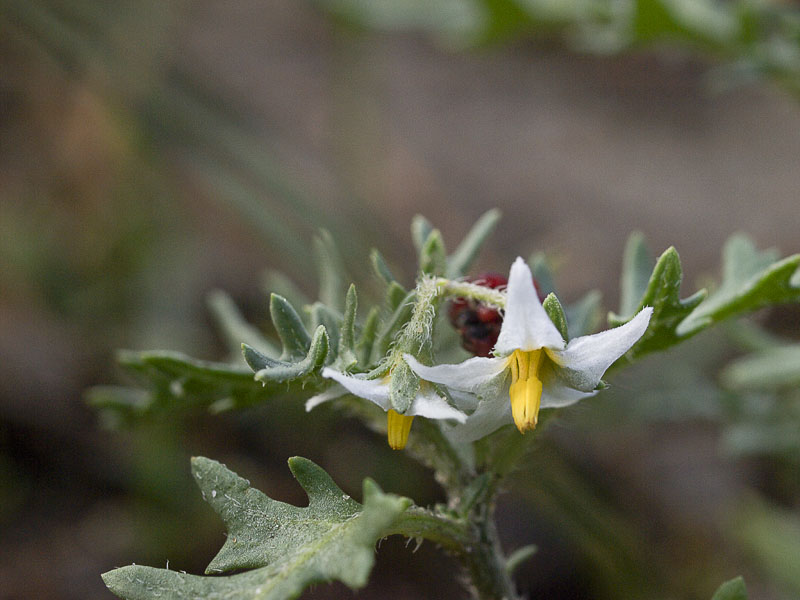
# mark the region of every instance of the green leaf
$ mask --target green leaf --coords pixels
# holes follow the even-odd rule
[[[386,292],[386,303],[390,311],[395,311],[405,298],[408,292],[404,287],[394,280],[388,286]]]
[[[539,549],[534,545],[526,545],[516,550],[510,555],[506,561],[506,572],[511,575],[526,561],[533,557]]]
[[[310,584],[336,579],[355,589],[365,585],[374,562],[374,547],[410,505],[410,500],[382,492],[369,478],[363,484],[364,505],[357,503],[342,491],[322,469],[309,460],[297,457],[289,460],[290,469],[309,496],[309,506],[301,508],[272,500],[220,463],[201,457],[192,460],[193,473],[205,499],[224,520],[229,531],[225,543],[205,572],[210,573],[239,569],[255,569],[230,576],[196,576],[168,570],[132,565],[105,573],[102,578],[112,592],[125,600],[220,598],[283,600],[295,598]]]
[[[344,314],[339,335],[338,353],[335,363],[337,370],[344,372],[348,371],[357,364],[358,360],[356,349],[355,332],[355,324],[357,308],[357,295],[355,285],[351,284],[346,295]]]
[[[789,345],[769,349],[738,359],[727,365],[721,374],[721,380],[726,387],[737,390],[746,389],[758,390],[788,388],[800,385],[800,345]]]
[[[717,590],[711,600],[747,600],[748,598],[744,579],[740,576],[723,583]]]
[[[629,237],[624,250],[621,280],[620,310],[619,315],[628,320],[634,316],[647,289],[652,269],[655,261],[645,243],[644,235],[640,232],[633,232]]]
[[[733,236],[727,241],[723,250],[723,275],[720,287],[692,312],[679,326],[677,332],[681,336],[693,335],[712,324],[730,316],[755,310],[767,305],[800,301],[800,254],[796,254],[780,261],[776,250],[757,251],[751,239],[741,233]]]
[[[214,290],[209,294],[207,302],[224,336],[231,353],[240,358],[240,348],[242,343],[246,343],[267,353],[277,354],[278,350],[274,343],[267,339],[256,327],[245,321],[235,304],[228,294],[220,290]]]
[[[396,334],[409,319],[412,313],[416,296],[416,291],[411,289],[389,318],[382,325],[374,341],[371,351],[371,363],[377,363],[387,352]]]
[[[298,380],[318,371],[324,364],[329,348],[329,339],[325,327],[321,325],[316,329],[307,354],[302,360],[295,362],[288,362],[272,359],[260,353],[245,344],[243,348],[244,357],[248,364],[255,372],[255,380],[263,383],[270,382],[277,383]]]
[[[419,255],[419,268],[422,273],[438,276],[444,276],[447,269],[447,257],[444,242],[441,233],[438,229],[433,229],[421,249]]]
[[[380,278],[383,281],[388,285],[396,281],[396,279],[389,268],[382,255],[377,249],[373,248],[370,252],[370,260],[374,271]]]
[[[282,272],[270,269],[268,269],[262,274],[261,281],[261,288],[267,295],[276,294],[281,296],[294,306],[306,306],[312,302],[297,286],[294,281]]]
[[[326,330],[328,334],[331,360],[338,354],[339,342],[339,334],[343,320],[342,315],[323,303],[319,302],[315,302],[308,310],[310,315],[311,328],[315,330],[322,325]]]
[[[497,209],[491,209],[481,216],[448,259],[447,277],[452,279],[465,276],[486,240],[494,231],[501,217],[501,212]]]
[[[418,214],[412,218],[411,227],[412,239],[415,247],[418,253],[421,253],[422,249],[431,233],[434,229],[433,225],[423,216]]]
[[[366,366],[370,363],[370,358],[379,323],[379,307],[373,306],[367,316],[358,341],[356,347],[356,352],[359,364]]]
[[[277,333],[283,345],[283,351],[281,355],[281,360],[285,361],[301,359],[307,354],[311,341],[310,336],[298,314],[294,308],[285,298],[273,293],[270,298],[270,314]]]
[[[540,295],[547,295],[551,293],[555,293],[555,288],[553,274],[547,258],[545,254],[541,252],[535,252],[529,258],[528,263],[531,269],[536,284],[537,290]]]
[[[550,293],[545,299],[542,305],[549,317],[561,334],[562,338],[566,341],[568,341],[568,330],[566,317],[563,309],[558,299],[554,293]]]
[[[608,321],[611,326],[618,326],[630,320],[632,316],[646,306],[652,306],[653,312],[649,326],[643,335],[622,360],[629,360],[652,351],[660,350],[682,341],[680,336],[676,331],[679,325],[706,296],[704,289],[681,301],[679,294],[682,277],[680,259],[674,247],[670,247],[661,255],[656,264],[643,295],[630,315],[624,316],[609,314]]]
[[[601,319],[600,305],[602,294],[597,290],[592,290],[585,295],[582,299],[574,303],[564,307],[568,325],[568,335],[570,339],[590,334],[595,331]]]
[[[732,530],[747,555],[755,560],[768,579],[786,588],[789,597],[800,597],[800,569],[798,569],[798,558],[800,554],[800,519],[795,511],[780,507],[755,497],[747,501],[732,516]]]
[[[313,240],[313,248],[319,276],[320,285],[318,297],[321,302],[341,312],[343,308],[342,301],[345,295],[346,276],[343,263],[337,247],[331,235],[327,230],[321,229],[319,233]]]
[[[150,351],[144,352],[122,351],[118,353],[118,361],[123,368],[135,374],[151,387],[145,391],[145,396],[133,396],[129,393],[117,394],[106,390],[90,396],[90,401],[97,405],[119,409],[127,408],[132,414],[142,414],[153,411],[195,407],[210,407],[215,410],[247,406],[263,401],[269,394],[278,391],[288,391],[285,386],[280,390],[272,388],[265,390],[254,379],[250,369],[229,364],[198,360],[177,352],[163,351]]]

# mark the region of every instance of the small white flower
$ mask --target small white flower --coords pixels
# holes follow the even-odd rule
[[[465,423],[454,428],[453,435],[462,441],[474,441],[513,421],[523,434],[537,425],[539,409],[566,406],[593,395],[606,369],[627,351],[646,331],[653,308],[644,308],[631,321],[617,328],[574,339],[567,344],[548,316],[537,295],[529,267],[521,258],[517,258],[510,270],[504,319],[494,351],[495,357],[474,357],[459,364],[430,366],[421,365],[412,355],[403,355],[409,366],[422,379],[447,386],[461,408],[474,410]]]
[[[414,415],[434,419],[450,419],[464,423],[467,418],[465,414],[453,407],[428,384],[421,382],[420,389],[405,414],[401,414],[393,409],[390,399],[390,386],[391,374],[379,379],[369,379],[356,375],[349,375],[327,367],[322,370],[323,377],[332,379],[339,384],[309,399],[305,405],[307,412],[322,403],[350,393],[371,401],[387,411],[388,437],[389,445],[394,449],[402,449],[406,445]]]

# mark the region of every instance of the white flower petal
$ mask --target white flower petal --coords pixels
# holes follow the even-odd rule
[[[448,392],[454,401],[457,408],[468,413],[472,413],[478,407],[479,399],[474,393],[448,388]]]
[[[467,415],[455,408],[449,405],[445,399],[441,397],[432,390],[425,390],[416,397],[409,410],[406,415],[421,416],[433,419],[453,419],[462,423],[467,420]]]
[[[596,391],[586,392],[581,391],[563,384],[558,381],[553,381],[543,390],[540,408],[558,408],[568,406],[586,398],[593,396],[597,393]]]
[[[475,357],[458,364],[449,364],[437,365],[432,367],[423,365],[410,354],[404,354],[404,358],[413,371],[424,380],[445,385],[452,389],[467,392],[473,391],[504,371],[508,363],[507,358]]]
[[[333,379],[343,386],[348,392],[371,401],[385,410],[391,408],[389,397],[389,385],[388,380],[374,379],[370,380],[348,375],[327,367],[322,370],[323,377]]]
[[[504,425],[513,423],[509,396],[505,395],[498,395],[491,399],[481,402],[475,412],[462,424],[456,426],[448,431],[448,436],[458,442],[466,443],[475,441],[492,433]]]
[[[518,256],[510,270],[505,312],[501,329],[495,349],[495,353],[505,356],[517,349],[528,351],[544,347],[559,350],[564,348],[564,340],[542,306],[533,283],[531,271],[522,258]]]
[[[550,351],[549,355],[561,369],[556,368],[560,380],[569,382],[572,386],[585,392],[591,391],[599,382],[602,376],[609,366],[629,350],[644,333],[647,328],[652,312],[652,308],[646,307],[627,323],[619,327],[588,336],[581,337],[571,340],[564,351]]]
[[[317,406],[321,404],[345,395],[348,391],[341,385],[335,385],[327,390],[308,399],[305,404],[305,411],[310,411]]]

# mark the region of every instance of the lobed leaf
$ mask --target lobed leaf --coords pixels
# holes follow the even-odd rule
[[[316,373],[324,364],[329,351],[330,343],[325,327],[321,325],[316,329],[307,354],[302,360],[291,362],[273,359],[261,353],[243,343],[243,353],[246,361],[255,373],[255,380],[266,384],[267,382],[278,383],[304,379],[303,384],[308,376]]]
[[[363,485],[364,505],[354,501],[340,489],[322,469],[309,460],[297,457],[290,459],[289,467],[309,496],[309,506],[301,508],[273,500],[218,462],[200,457],[192,460],[193,473],[205,499],[223,519],[229,532],[225,544],[207,568],[206,574],[239,569],[255,569],[230,576],[196,576],[163,569],[132,565],[105,573],[102,578],[112,592],[125,600],[220,598],[283,600],[295,598],[310,584],[336,579],[355,589],[365,585],[374,562],[374,547],[410,505],[410,500],[383,492],[368,478]]]

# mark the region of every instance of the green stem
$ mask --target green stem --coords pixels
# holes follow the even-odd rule
[[[447,296],[468,298],[500,308],[505,308],[506,302],[506,294],[495,289],[463,281],[450,280],[443,278],[437,278],[436,284],[442,295]]]
[[[435,513],[429,510],[418,507],[410,507],[384,535],[400,534],[406,537],[417,539],[421,538],[435,542],[456,558],[469,576],[470,585],[469,589],[475,600],[520,600],[506,567],[506,561],[501,549],[493,517],[493,507],[487,503],[480,503],[470,515],[470,519],[456,518]]]

